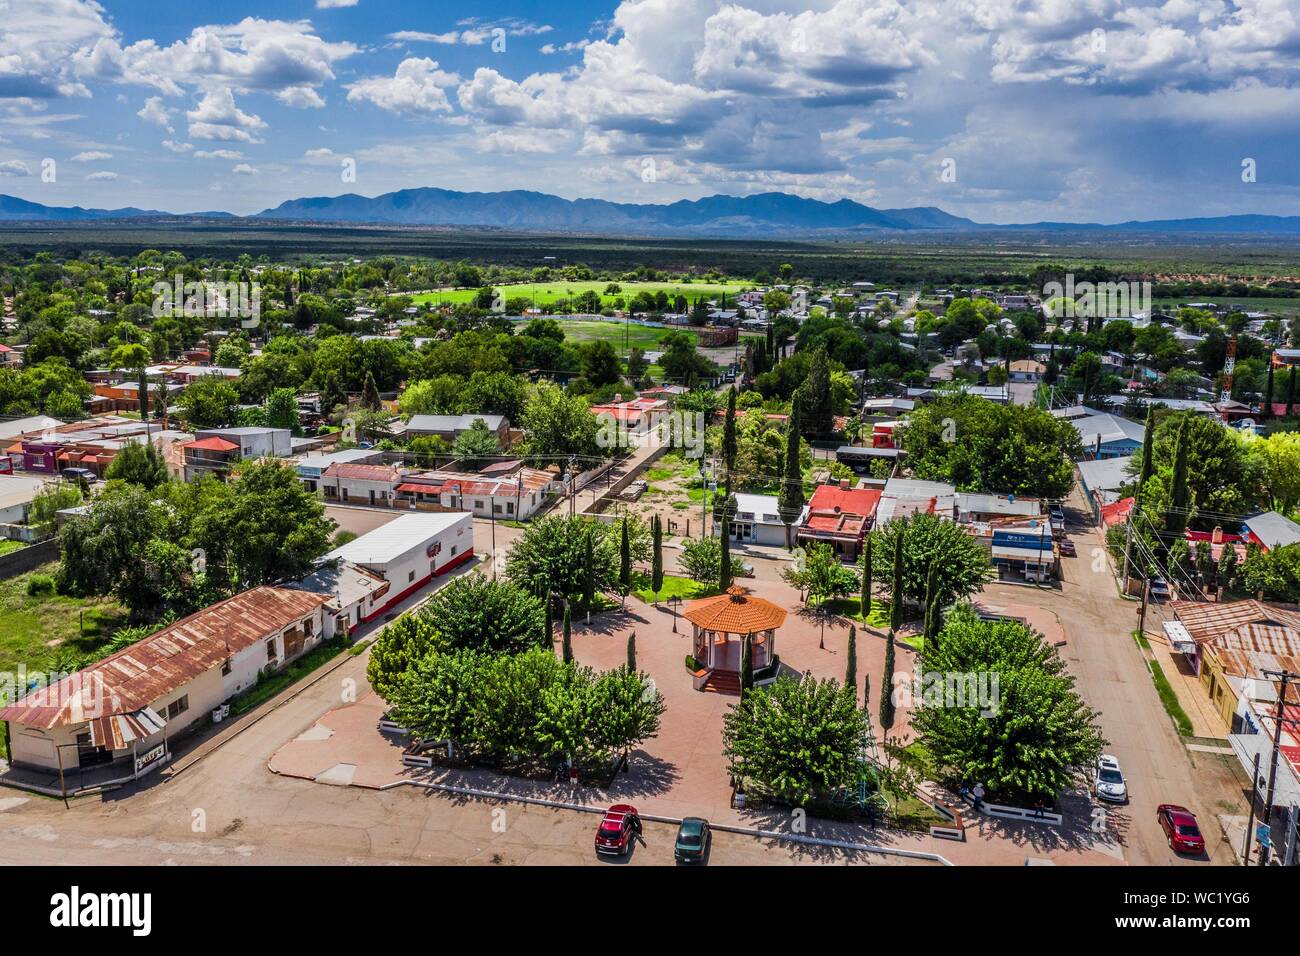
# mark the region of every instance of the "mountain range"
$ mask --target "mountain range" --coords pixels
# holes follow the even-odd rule
[[[930,206],[880,210],[848,199],[828,202],[777,192],[742,196],[717,195],[665,204],[619,203],[595,199],[567,199],[535,191],[463,192],[427,187],[396,191],[373,197],[351,194],[293,199],[245,218],[218,211],[179,214],[134,208],[104,209],[50,206],[0,194],[0,222],[97,222],[128,219],[177,220],[212,219],[273,222],[490,228],[526,232],[620,235],[755,238],[775,235],[817,238],[894,235],[917,233],[1071,232],[1138,234],[1300,235],[1300,216],[1247,215],[1101,223],[1038,222],[1014,224],[979,223]]]

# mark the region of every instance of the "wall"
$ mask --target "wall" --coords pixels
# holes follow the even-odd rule
[[[31,571],[44,564],[57,560],[59,556],[58,539],[53,537],[43,541],[0,556],[0,581]]]

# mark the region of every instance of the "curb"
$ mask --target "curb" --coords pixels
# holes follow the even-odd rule
[[[814,837],[726,824],[710,824],[711,829],[759,838],[809,845],[926,860],[950,867],[955,865],[940,854],[900,849],[850,841]],[[409,786],[466,796],[478,797],[592,814],[605,814],[605,807],[572,803],[544,798],[454,785],[405,780],[386,784],[378,789],[383,791],[403,786]],[[642,820],[671,824],[681,824],[681,818],[641,813]]]

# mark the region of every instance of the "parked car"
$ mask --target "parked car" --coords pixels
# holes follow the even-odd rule
[[[1150,597],[1155,600],[1160,601],[1164,601],[1169,599],[1170,593],[1168,585],[1164,579],[1158,576],[1150,578]]]
[[[1176,853],[1199,854],[1204,852],[1204,841],[1195,816],[1183,806],[1162,803],[1157,810],[1157,818],[1165,833],[1170,846]]]
[[[683,819],[679,826],[674,849],[675,860],[679,863],[687,863],[704,862],[711,837],[710,827],[707,820],[697,817],[688,817]]]
[[[98,475],[89,469],[80,467],[67,467],[60,470],[60,474],[62,478],[71,481],[79,481],[83,480],[90,484],[99,481]]]
[[[1075,557],[1077,553],[1075,546],[1072,540],[1068,538],[1063,538],[1058,542],[1061,556]]]
[[[1127,801],[1127,793],[1126,782],[1118,761],[1113,755],[1103,754],[1098,759],[1094,771],[1094,791],[1098,799],[1110,802],[1123,803]]]
[[[625,855],[630,851],[633,839],[642,833],[642,824],[637,807],[625,804],[619,804],[610,807],[604,815],[595,835],[595,849],[598,854],[617,855]]]

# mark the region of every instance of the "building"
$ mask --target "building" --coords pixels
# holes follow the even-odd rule
[[[499,448],[503,448],[508,444],[509,422],[504,416],[488,414],[463,414],[461,415],[413,415],[406,424],[402,432],[408,436],[436,436],[452,442],[460,435],[472,429],[476,421],[482,420],[488,429],[496,434]]]
[[[337,636],[345,638],[358,626],[375,615],[382,609],[385,596],[391,592],[391,582],[371,570],[344,560],[321,561],[317,569],[297,583],[287,586],[327,596],[328,600],[325,605],[324,626],[326,639]]]
[[[263,427],[233,427],[229,428],[197,429],[194,437],[201,439],[214,437],[236,444],[240,458],[260,458],[264,457],[289,458],[292,454],[292,433],[291,429]]]
[[[374,464],[382,461],[384,454],[381,450],[356,448],[317,455],[307,455],[297,460],[296,469],[299,477],[310,491],[317,492],[320,480],[329,467],[334,464]]]
[[[1100,509],[1118,499],[1120,490],[1135,482],[1135,477],[1129,473],[1134,460],[1132,455],[1079,461],[1077,467],[1084,496],[1090,507],[1094,521],[1100,520]]]
[[[886,483],[875,515],[875,526],[882,527],[895,518],[916,514],[935,514],[953,521],[955,516],[956,500],[956,487],[947,483],[890,477]]]
[[[140,421],[111,416],[103,416],[44,430],[36,434],[24,435],[6,449],[9,456],[27,470],[47,474],[56,474],[64,467],[85,467],[101,477],[115,456],[125,445],[145,440],[146,433],[155,439],[174,435]]]
[[[813,543],[831,544],[840,560],[856,562],[866,534],[871,530],[881,498],[881,491],[876,489],[855,489],[837,484],[825,484],[818,486],[804,511],[796,531],[796,539],[801,547]]]
[[[621,429],[631,433],[645,433],[656,427],[669,410],[668,403],[663,399],[642,397],[630,401],[591,406],[590,412],[599,419],[612,419]]]
[[[323,559],[327,561],[337,559],[360,567],[383,579],[390,585],[381,602],[361,617],[362,621],[374,618],[439,576],[474,558],[473,518],[466,512],[404,514],[330,552]]]
[[[477,516],[521,520],[527,520],[546,503],[548,490],[554,481],[550,472],[519,466],[513,473],[501,474],[490,468],[479,474],[472,474],[449,471],[435,471],[405,474],[394,490],[393,506],[415,510],[446,511],[468,511]]]
[[[37,689],[0,711],[0,720],[7,721],[7,743],[13,764],[51,770],[109,766],[121,768],[120,776],[107,772],[105,782],[130,779],[164,764],[170,757],[169,742],[180,733],[206,724],[213,710],[254,685],[259,675],[276,671],[322,641],[324,595],[291,588],[263,586],[233,596],[185,618],[45,688]]]
[[[168,373],[168,380],[179,385],[187,385],[203,377],[216,375],[228,381],[238,379],[241,374],[240,368],[205,365],[184,365],[171,369]]]
[[[1040,362],[1030,359],[1022,359],[1010,362],[1009,373],[1009,381],[1020,382],[1041,382],[1046,373],[1046,366]]]
[[[0,475],[0,525],[20,525],[26,522],[32,502],[46,484],[46,479],[4,475]],[[6,537],[0,528],[0,538]]]
[[[19,367],[22,363],[22,354],[8,345],[0,344],[0,367]]]
[[[787,543],[785,525],[780,518],[777,496],[738,493],[732,496],[736,499],[736,512],[729,524],[731,539],[737,543],[784,547]],[[715,521],[713,525],[715,533],[721,534],[722,523]]]
[[[956,511],[956,521],[964,523],[973,523],[994,521],[1008,519],[1030,519],[1042,516],[1042,502],[1038,498],[976,493],[957,493],[955,497]]]
[[[1143,446],[1145,434],[1145,425],[1110,413],[1100,413],[1070,420],[1078,433],[1085,456],[1100,459],[1130,456]]]
[[[1245,536],[1246,541],[1260,546],[1265,552],[1290,545],[1300,543],[1300,525],[1275,511],[1271,511],[1245,519]]]
[[[776,660],[775,645],[776,631],[784,624],[787,614],[784,608],[752,594],[745,588],[733,584],[726,593],[689,602],[683,610],[683,617],[692,623],[692,659],[696,668],[693,674],[693,686],[699,690],[739,695],[741,690],[740,677],[746,640],[751,641],[753,669],[756,673],[771,666]]]
[[[333,462],[319,476],[319,487],[327,502],[333,502],[389,506],[394,503],[395,490],[406,472],[395,465]]]
[[[229,473],[234,464],[240,460],[239,445],[220,437],[212,436],[206,438],[184,441],[178,444],[182,459],[182,473],[185,481],[195,481],[209,474],[223,476]]]

